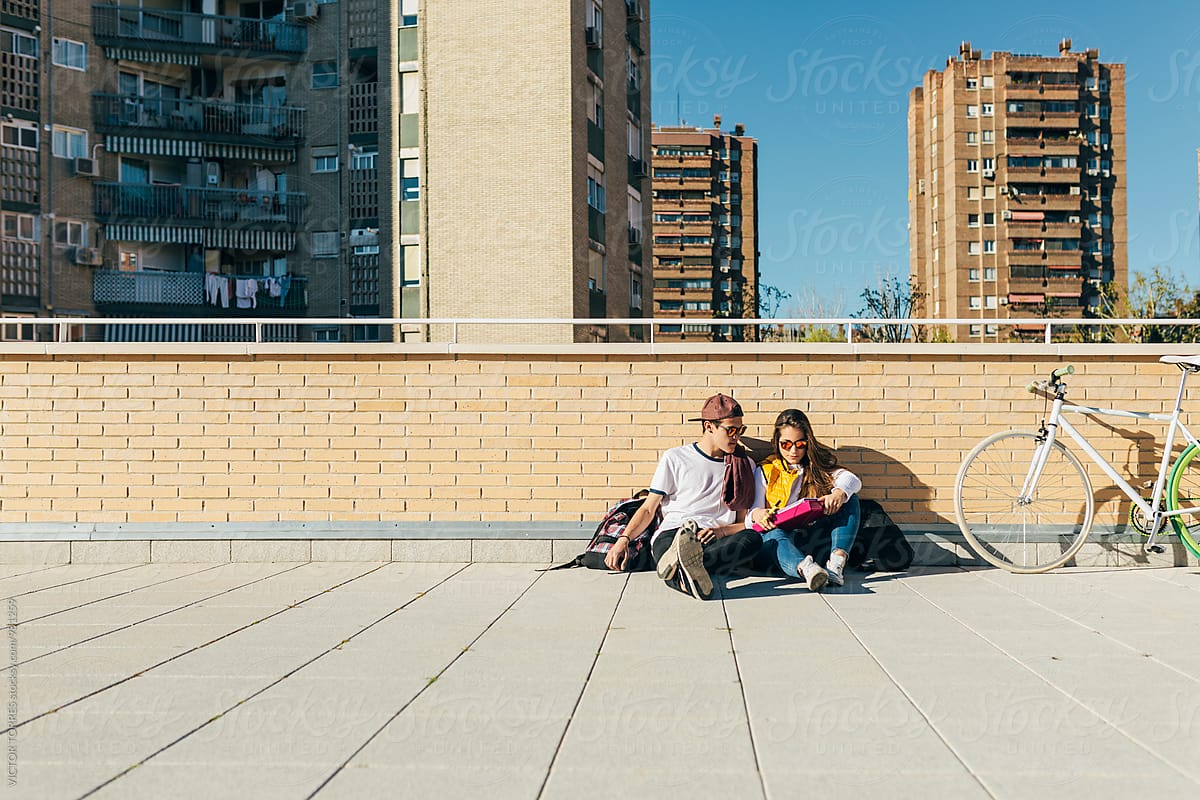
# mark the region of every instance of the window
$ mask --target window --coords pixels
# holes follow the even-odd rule
[[[996,309],[998,306],[998,298],[994,295],[984,297],[984,307],[987,309]]]
[[[1087,77],[1085,80],[1085,89],[1089,91],[1095,91],[1097,88],[1097,78],[1093,77]]]
[[[979,227],[980,223],[979,214],[968,214],[968,227],[975,228]]]
[[[983,217],[983,222],[984,226],[995,226],[995,212],[984,212]]]
[[[83,158],[89,155],[87,139],[87,131],[59,126],[54,126],[52,130],[52,152],[55,157],[64,158]]]
[[[966,143],[970,145],[978,144],[978,136],[977,132],[973,131],[967,131],[966,134]]]
[[[979,172],[979,163],[977,159],[968,159],[966,163],[967,165],[965,170],[969,173]]]
[[[968,280],[972,282],[978,282],[980,279],[980,273],[979,269],[975,268],[969,268],[968,271]]]
[[[997,271],[995,267],[984,267],[983,274],[984,280],[989,281],[995,281],[997,278]]]
[[[996,253],[996,244],[995,240],[985,240],[983,243],[983,249],[984,253]]]
[[[312,65],[311,89],[319,89],[336,88],[339,84],[339,79],[336,62],[332,61],[316,61]]]
[[[0,127],[0,144],[26,149],[38,149],[38,129],[30,124],[5,124]]]
[[[994,143],[994,130],[982,130],[982,142],[985,144],[990,144]]]
[[[591,102],[589,106],[589,118],[598,128],[604,128],[603,113],[604,99],[603,94],[603,90],[598,83],[589,80],[589,85],[591,98]]]
[[[980,192],[979,187],[975,186],[971,186],[967,188],[967,200],[978,200],[980,196]]]
[[[312,173],[328,173],[337,172],[339,168],[338,147],[335,145],[317,146],[312,147]]]
[[[983,158],[983,169],[988,170],[994,170],[995,165],[994,158]]]
[[[401,201],[418,201],[420,197],[420,164],[419,159],[403,159],[400,164],[401,184]]]
[[[976,90],[978,87],[978,78],[969,77],[965,79],[965,88],[968,90]]]
[[[983,103],[982,106],[982,115],[986,117],[990,117],[994,115],[994,105],[990,103]]]
[[[54,245],[65,247],[69,246],[80,247],[87,245],[87,223],[80,221],[65,219],[54,221]]]
[[[603,171],[589,163],[587,179],[587,201],[589,206],[602,213],[606,210],[604,175]]]
[[[40,234],[37,215],[6,213],[3,217],[3,238],[8,239],[14,239],[28,241],[36,241],[40,240]]]
[[[0,29],[0,52],[11,53],[36,59],[38,55],[38,42],[35,37],[9,30]]]
[[[987,185],[983,187],[983,199],[987,200],[995,198],[995,193],[996,189],[994,185]]]
[[[55,65],[83,71],[87,69],[86,47],[84,43],[66,39],[54,38],[52,52],[52,60]]]
[[[994,76],[987,75],[981,77],[982,83],[982,88],[986,89],[990,89],[994,88]]]
[[[351,151],[351,157],[350,170],[375,170],[377,166],[378,152],[377,144],[369,146],[359,146]]]
[[[969,308],[972,310],[977,310],[981,308],[982,304],[982,299],[977,296],[973,296],[969,298]]]
[[[966,114],[967,118],[975,118],[979,116],[979,105],[967,105],[966,110]]]
[[[976,241],[972,241],[968,243],[968,253],[972,255],[976,255],[981,252],[980,247],[980,242]]]
[[[311,234],[312,238],[310,251],[313,258],[321,258],[336,257],[338,252],[339,236],[338,231],[315,231]]]

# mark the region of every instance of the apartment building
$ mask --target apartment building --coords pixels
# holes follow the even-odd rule
[[[423,166],[427,176],[422,223],[423,248],[419,279],[424,289],[420,316],[436,318],[618,318],[643,316],[643,289],[650,277],[641,242],[649,220],[645,132],[650,120],[649,63],[649,8],[647,0],[573,0],[559,4],[530,0],[476,0],[472,2],[428,3],[422,19],[422,48],[419,65],[425,97],[421,127]],[[610,341],[640,340],[647,332],[640,326],[505,326],[503,334],[508,339]],[[477,326],[459,326],[459,339],[493,340],[498,332]]]
[[[721,116],[716,116],[712,128],[656,127],[652,128],[654,305],[656,317],[703,318],[723,317],[754,318],[758,313],[759,276],[757,192],[757,140],[746,135],[744,125],[735,125],[732,132],[721,130]],[[678,325],[662,325],[655,337],[665,339],[712,339],[716,341],[751,341],[757,333],[753,327],[732,325],[718,326],[683,321]]]
[[[986,59],[966,41],[942,72],[930,71],[910,95],[908,116],[910,271],[927,294],[926,313],[936,317],[980,320],[950,333],[959,340],[990,341],[1037,336],[1042,329],[1034,324],[1000,324],[992,320],[1087,316],[1095,311],[1102,284],[1127,284],[1125,65],[1101,62],[1098,49],[1073,52],[1070,39],[1061,41],[1057,57],[997,52]]]
[[[640,232],[650,213],[640,207],[642,121],[649,116],[648,87],[642,88],[649,38],[645,0],[578,0],[548,11],[542,3],[444,1],[421,8],[417,0],[130,0],[94,4],[78,0],[3,0],[0,10],[0,64],[7,78],[0,89],[0,284],[0,316],[281,318],[262,329],[268,339],[333,341],[436,337],[430,326],[287,324],[283,317],[368,320],[383,317],[619,317],[640,309]],[[256,335],[250,326],[129,328],[88,326],[78,328],[86,338],[240,340]],[[619,340],[630,332],[598,327],[563,335]],[[37,332],[11,322],[0,331],[27,339]]]

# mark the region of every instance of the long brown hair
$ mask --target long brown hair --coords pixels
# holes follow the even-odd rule
[[[774,454],[783,463],[787,463],[779,445],[781,428],[792,427],[801,431],[804,439],[808,442],[805,455],[800,463],[805,469],[800,497],[818,497],[829,493],[833,487],[832,473],[839,467],[835,453],[816,438],[806,414],[797,409],[786,409],[777,416],[771,441]]]

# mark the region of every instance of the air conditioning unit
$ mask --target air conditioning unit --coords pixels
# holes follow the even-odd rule
[[[98,172],[96,160],[92,158],[82,157],[77,157],[73,159],[73,174],[77,176],[83,176],[94,177],[98,176]]]
[[[297,0],[293,6],[293,15],[296,20],[316,20],[319,15],[319,6],[316,0]]]
[[[1111,175],[1111,171],[1107,169],[1103,170],[1102,171],[1102,176],[1107,178],[1112,176]]]
[[[100,266],[102,263],[102,256],[99,248],[89,247],[76,247],[73,254],[73,262],[78,265],[89,266]]]
[[[1101,144],[1101,149],[1104,150],[1109,150],[1110,148],[1110,143],[1106,142]]]
[[[1068,224],[1079,224],[1081,221],[1079,215],[1070,215],[1068,218]]]
[[[925,194],[926,188],[925,179],[918,179],[918,194]]]
[[[981,171],[984,178],[991,179],[995,177],[995,169],[985,169]]]
[[[1002,195],[1009,195],[1009,187],[1004,185],[999,187],[999,193]]]
[[[1006,220],[1011,220],[1012,216],[1011,210],[1005,209],[1001,211],[1001,219]]]
[[[219,162],[212,161],[206,163],[206,180],[208,185],[213,186],[219,186],[221,178],[221,167]]]
[[[628,243],[632,245],[640,244],[642,240],[642,232],[639,228],[629,227],[628,230]]]
[[[598,49],[602,46],[600,30],[593,26],[587,26],[585,33],[586,44],[588,48]]]
[[[1097,169],[1088,169],[1086,173],[1090,176],[1098,176],[1099,174],[1099,170]]]

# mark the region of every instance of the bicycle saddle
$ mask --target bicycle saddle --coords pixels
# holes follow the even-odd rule
[[[1200,355],[1182,356],[1170,355],[1160,357],[1160,362],[1167,364],[1175,364],[1181,368],[1185,368],[1191,371],[1200,371]]]

